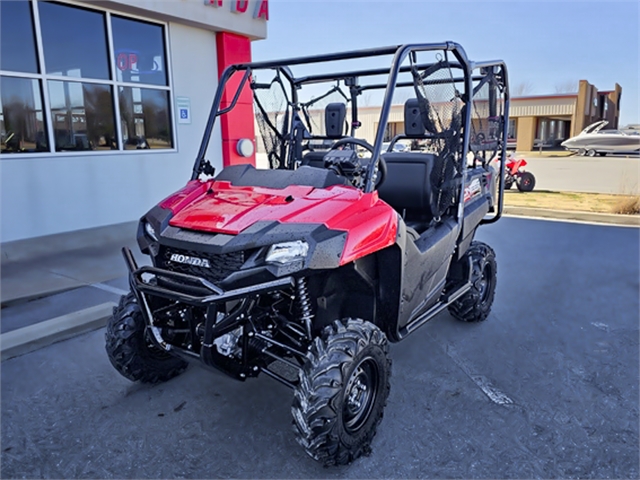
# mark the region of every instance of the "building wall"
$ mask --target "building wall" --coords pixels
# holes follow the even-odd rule
[[[249,0],[245,12],[239,12],[233,8],[239,3],[243,9],[246,0],[220,0],[208,2],[201,0],[104,0],[102,1],[89,1],[93,6],[97,4],[122,11],[144,16],[152,15],[157,18],[167,21],[174,21],[200,28],[216,31],[226,31],[244,35],[252,39],[266,39],[267,29],[267,22],[254,19],[263,0]]]
[[[557,96],[543,96],[516,98],[511,101],[509,116],[512,118],[534,116],[559,116],[572,115],[575,109],[576,95],[567,95]]]
[[[575,113],[572,124],[572,136],[576,135],[589,125],[600,120],[608,120],[607,129],[618,129],[618,124],[622,89],[620,85],[616,83],[614,91],[606,92],[599,92],[596,87],[585,80],[581,80],[579,84],[579,90],[577,96]]]
[[[536,133],[537,121],[536,117],[532,116],[518,118],[517,127],[517,144],[516,149],[520,151],[526,151],[532,149]]]
[[[168,46],[174,98],[179,97],[190,97],[192,121],[189,125],[176,124],[176,148],[172,151],[157,150],[112,152],[60,152],[53,154],[3,154],[0,163],[0,203],[2,207],[0,241],[4,242],[130,221],[138,218],[165,196],[179,188],[188,181],[217,84],[216,33],[176,23],[169,23],[168,28]],[[221,148],[219,125],[211,138],[208,155],[217,169],[221,168]]]

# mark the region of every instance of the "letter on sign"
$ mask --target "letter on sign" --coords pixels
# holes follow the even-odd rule
[[[231,11],[239,14],[248,12],[250,4],[254,2],[254,0],[204,0],[204,4],[208,6],[221,7],[226,4]],[[269,0],[255,0],[255,7],[253,10],[253,19],[269,20]]]
[[[256,9],[254,14],[254,18],[268,20],[269,18],[268,0],[259,0],[257,3]]]
[[[248,8],[249,0],[236,0],[234,1],[232,10],[236,13],[242,13],[246,12]]]

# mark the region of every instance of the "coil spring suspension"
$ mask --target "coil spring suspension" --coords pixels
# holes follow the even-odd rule
[[[296,286],[298,302],[301,314],[301,318],[305,325],[309,341],[312,341],[312,333],[311,328],[313,316],[311,305],[311,301],[306,281],[306,278],[299,278],[296,282]]]

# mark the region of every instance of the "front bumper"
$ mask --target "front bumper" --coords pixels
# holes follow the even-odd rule
[[[157,296],[195,306],[206,307],[212,304],[221,303],[263,293],[277,290],[294,285],[294,278],[289,276],[270,281],[226,291],[203,278],[191,275],[148,266],[138,267],[130,250],[124,246],[122,251],[129,273],[129,279],[130,285],[135,294],[139,293]],[[150,283],[152,278],[169,280],[173,284],[181,284],[185,286],[184,292],[178,288],[171,289]],[[195,287],[200,290],[205,289],[211,292],[211,294],[201,296],[188,293],[190,287]],[[146,275],[147,279],[142,278]]]
[[[252,330],[245,307],[250,305],[250,300],[261,294],[281,290],[295,285],[295,279],[290,276],[245,287],[228,290],[224,290],[203,278],[149,266],[138,267],[130,250],[124,246],[122,251],[129,273],[129,281],[132,292],[136,297],[141,308],[145,322],[155,344],[163,350],[191,360],[199,359],[206,365],[212,367],[240,380],[257,375],[258,371],[244,360],[240,363],[231,362],[216,351],[213,340],[243,325],[245,338],[254,337],[279,346],[279,342],[262,336],[259,332]],[[160,297],[190,306],[204,308],[206,312],[202,335],[202,341],[199,346],[199,355],[191,345],[187,349],[172,344],[163,339],[162,330],[155,321],[149,302],[151,296]],[[240,300],[241,307],[223,317],[218,319],[218,305],[233,300]],[[196,295],[189,293],[195,286],[198,291],[208,290],[210,295]],[[163,279],[176,288],[168,288],[160,285],[158,281]],[[303,356],[302,352],[292,352]],[[294,350],[289,347],[281,345],[289,350]],[[270,374],[266,369],[259,369]]]

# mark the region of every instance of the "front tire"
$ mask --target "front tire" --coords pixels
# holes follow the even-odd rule
[[[183,372],[188,366],[187,362],[165,352],[151,342],[147,335],[145,322],[135,296],[131,292],[126,295],[122,296],[118,306],[113,308],[113,313],[108,322],[105,337],[107,354],[111,363],[118,372],[129,380],[153,384],[167,381]]]
[[[362,455],[368,455],[371,450],[370,444],[382,419],[390,388],[391,361],[388,355],[388,341],[383,332],[373,324],[359,319],[344,319],[326,327],[321,337],[314,340],[299,376],[299,385],[295,388],[292,409],[294,429],[297,440],[310,456],[327,466],[348,464]]]
[[[470,257],[473,271],[471,277],[472,285],[470,290],[448,307],[449,311],[453,317],[461,321],[468,322],[480,322],[485,320],[488,316],[490,312],[494,298],[497,281],[497,265],[493,249],[485,243],[474,241],[465,254],[466,258]]]

